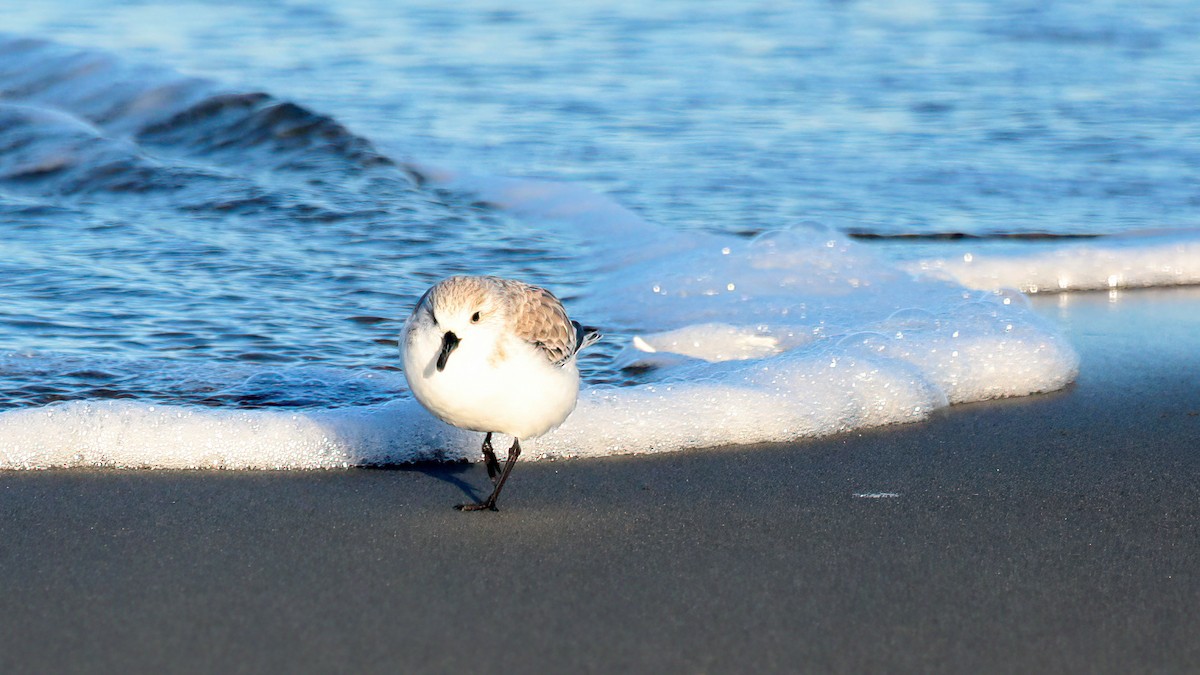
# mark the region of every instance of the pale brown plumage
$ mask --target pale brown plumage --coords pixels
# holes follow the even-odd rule
[[[562,364],[584,346],[585,337],[580,326],[570,320],[561,302],[548,290],[519,281],[491,276],[452,277],[431,289],[421,301],[431,307],[452,304],[469,304],[480,309],[482,314],[489,315],[498,310],[507,318],[515,336],[538,349],[551,363]]]
[[[518,282],[507,281],[512,284],[518,284],[522,287],[520,293],[513,293],[511,310],[516,334],[522,339],[531,343],[545,353],[548,359],[554,363],[561,363],[574,354],[577,347],[577,330],[569,319],[561,302],[551,293],[542,288]]]

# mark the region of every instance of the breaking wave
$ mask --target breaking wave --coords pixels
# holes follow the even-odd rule
[[[1,313],[0,468],[39,468],[61,466],[312,468],[476,457],[478,438],[435,421],[407,396],[394,350],[399,323],[425,286],[452,272],[500,273],[547,285],[563,296],[573,316],[605,328],[610,339],[583,363],[586,382],[577,410],[560,429],[526,444],[531,457],[593,456],[796,439],[921,419],[945,405],[1059,389],[1074,380],[1079,360],[1058,330],[1033,313],[1021,292],[1200,282],[1196,234],[1188,231],[1037,243],[956,242],[937,249],[857,241],[836,230],[809,224],[748,236],[677,231],[648,222],[611,199],[575,185],[470,175],[397,160],[332,118],[289,101],[53,43],[0,37],[0,217],[10,234],[0,268],[11,300]]]

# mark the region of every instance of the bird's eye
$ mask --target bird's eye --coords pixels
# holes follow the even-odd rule
[[[471,317],[471,322],[473,323],[477,323],[479,322],[481,317],[480,312],[476,311]]]

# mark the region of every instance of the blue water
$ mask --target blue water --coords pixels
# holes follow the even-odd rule
[[[892,2],[763,3],[536,3],[513,9],[487,2],[206,3],[4,3],[0,61],[0,408],[84,398],[128,398],[218,406],[326,407],[378,403],[403,395],[394,337],[413,299],[435,279],[456,272],[499,273],[549,285],[567,299],[589,293],[588,249],[559,231],[542,229],[465,195],[412,181],[406,160],[487,175],[545,178],[604,192],[658,226],[743,235],[816,224],[849,233],[1102,234],[1195,225],[1200,198],[1200,17],[1192,3]],[[581,364],[591,383],[638,382],[638,374],[612,365],[613,353],[642,325],[608,325],[611,340]]]
[[[617,197],[655,222],[676,226],[751,232],[809,219],[847,230],[1107,232],[1194,223],[1200,176],[1200,14],[1189,0],[1137,3],[1074,1],[727,3],[530,3],[517,9],[490,2],[200,3],[84,2],[8,4],[3,29],[97,47],[303,103],[338,119],[395,155],[469,166],[498,175],[536,176],[579,182]]]

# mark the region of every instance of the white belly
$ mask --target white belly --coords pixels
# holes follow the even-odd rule
[[[466,341],[449,357],[444,371],[438,371],[434,365],[440,345],[437,335],[409,342],[407,335],[402,337],[404,370],[410,389],[419,402],[445,422],[469,430],[500,433],[524,439],[540,436],[561,424],[575,408],[579,386],[578,370],[573,360],[561,367],[552,365],[535,349],[526,345],[513,345],[505,350],[507,358],[495,364],[493,347],[473,349]]]

